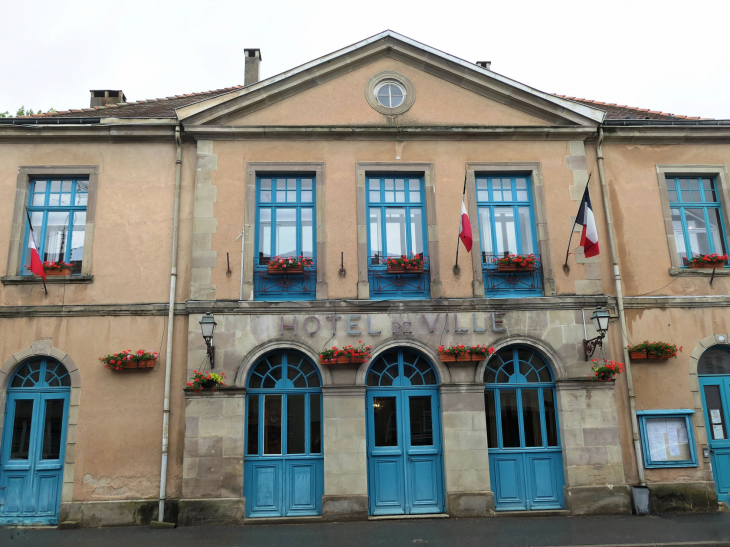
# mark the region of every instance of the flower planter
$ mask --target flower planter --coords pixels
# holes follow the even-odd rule
[[[717,262],[693,263],[689,263],[688,266],[689,269],[702,269],[723,268],[726,262],[722,261],[715,261]]]
[[[423,266],[410,268],[406,268],[405,266],[391,266],[389,265],[387,269],[387,273],[392,274],[422,274],[424,270]]]
[[[339,364],[348,364],[350,363],[355,364],[359,364],[367,362],[367,357],[352,357],[344,355],[341,355],[333,359],[327,359],[320,357],[320,364],[326,365]]]
[[[304,275],[304,266],[294,266],[286,268],[276,268],[272,265],[268,265],[267,272],[270,275]]]
[[[439,357],[442,362],[463,362],[480,361],[486,358],[486,355],[480,354],[455,355],[453,354],[440,353]]]
[[[71,274],[71,269],[69,268],[66,268],[62,269],[44,269],[44,272],[46,276],[70,276]]]
[[[129,361],[125,362],[124,367],[118,368],[115,366],[117,365],[105,364],[105,368],[112,370],[140,369],[151,369],[155,367],[156,360],[152,360],[140,361]]]
[[[514,264],[497,264],[497,272],[530,272],[534,271],[534,266],[522,266]]]
[[[629,351],[629,356],[632,361],[636,360],[640,360],[647,359],[647,354],[643,352]]]

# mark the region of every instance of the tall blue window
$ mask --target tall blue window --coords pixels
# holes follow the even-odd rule
[[[528,175],[504,175],[484,176],[476,175],[476,190],[483,276],[486,296],[533,296],[542,294],[542,269],[539,263],[531,272],[499,272],[496,261],[508,255],[538,255],[531,181]]]
[[[41,260],[45,262],[56,262],[63,261],[72,265],[72,274],[79,274],[81,270],[85,235],[86,213],[89,184],[88,180],[74,179],[36,179],[31,182],[28,210],[35,235],[35,240]],[[23,275],[31,275],[28,267],[30,263],[30,226],[26,225],[23,261]]]
[[[254,267],[255,285],[255,298],[259,300],[306,300],[315,298],[316,278],[316,267],[315,180],[314,176],[290,175],[257,177],[256,186],[257,209],[256,214],[255,253],[256,258]],[[290,275],[269,275],[269,265],[273,257],[290,258],[299,256],[310,260],[303,272]]]
[[[726,239],[716,181],[711,178],[667,177],[666,181],[677,251],[682,265],[686,266],[689,259],[696,255],[703,255],[715,253],[722,255],[726,254]]]
[[[367,177],[368,243],[370,293],[372,298],[425,298],[429,297],[428,261],[424,179],[420,176],[400,175],[371,175]],[[418,255],[424,259],[423,270],[416,273],[393,274],[388,272],[387,257],[408,257]]]

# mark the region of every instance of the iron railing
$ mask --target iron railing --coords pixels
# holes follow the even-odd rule
[[[305,267],[303,273],[281,274],[270,274],[268,270],[269,257],[259,257],[254,267],[254,299],[259,300],[314,300],[316,293],[317,269],[317,258],[312,258],[312,265]]]
[[[542,286],[543,270],[539,255],[535,254],[538,259],[532,271],[499,271],[497,260],[509,254],[505,253],[497,255],[481,252],[483,280],[486,296],[498,296],[502,297],[517,296],[542,296]]]
[[[424,260],[423,268],[415,271],[397,271],[389,270],[385,261],[387,257],[377,254],[369,257],[368,261],[370,293],[371,298],[375,299],[400,298],[430,298],[430,273],[428,259]]]

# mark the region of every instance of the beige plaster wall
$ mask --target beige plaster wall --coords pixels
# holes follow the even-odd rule
[[[232,121],[229,125],[388,125],[394,123],[398,125],[551,125],[544,120],[499,103],[401,62],[390,58],[384,58],[267,107]],[[371,107],[366,100],[365,89],[368,80],[377,73],[386,70],[398,71],[409,78],[416,88],[416,100],[413,106],[402,115],[388,116],[381,114]]]
[[[627,296],[652,292],[651,296],[666,295],[725,295],[730,293],[730,279],[724,277],[715,279],[711,287],[707,277],[673,277],[668,274],[671,264],[658,187],[656,166],[665,164],[678,165],[730,165],[730,145],[722,144],[644,145],[609,143],[604,143],[605,172],[610,190],[613,218],[619,246],[624,292]]]
[[[92,284],[49,284],[47,297],[39,285],[0,285],[0,305],[14,306],[76,304],[167,302],[169,298],[169,286],[176,146],[171,143],[75,143],[3,144],[0,150],[0,277],[7,274],[7,256],[19,166],[99,165],[97,204],[91,272],[95,279]],[[185,300],[189,291],[189,274],[195,146],[185,146],[181,192],[180,229],[177,294],[177,300]]]
[[[73,501],[157,498],[159,493],[166,328],[167,316],[142,317],[91,317],[3,319],[0,325],[0,362],[5,362],[11,355],[28,347],[36,340],[50,340],[52,346],[66,352],[77,365],[81,378],[80,404],[77,422],[73,497]],[[181,496],[183,439],[185,428],[183,390],[186,379],[185,359],[187,316],[178,316],[175,320],[175,344],[173,350],[172,386],[168,475],[168,497]],[[97,360],[100,356],[126,349],[136,350],[140,348],[151,349],[162,353],[153,371],[109,371]]]
[[[212,184],[218,188],[213,213],[217,220],[216,232],[212,234],[211,246],[217,253],[216,266],[212,269],[211,283],[216,286],[216,299],[237,299],[239,293],[241,245],[236,239],[244,222],[245,166],[247,162],[324,162],[326,193],[327,280],[329,299],[357,298],[356,162],[434,162],[441,279],[444,297],[472,297],[472,277],[468,259],[462,249],[460,259],[462,274],[457,278],[452,272],[456,251],[461,195],[467,162],[539,162],[542,170],[553,269],[558,294],[575,294],[583,289],[575,284],[586,279],[586,271],[582,263],[565,275],[561,268],[578,202],[571,198],[578,187],[567,158],[572,155],[570,143],[562,141],[544,142],[384,141],[273,141],[213,141],[213,153],[217,155],[217,169],[211,173]],[[594,209],[601,241],[607,242],[602,209],[596,205]],[[600,187],[597,176],[590,182],[594,203],[601,203]],[[338,277],[340,252],[344,252],[344,265],[348,273],[345,279]],[[226,276],[226,252],[228,252],[234,275]],[[601,282],[597,280],[597,292],[601,293]],[[580,237],[573,239],[574,250]],[[602,290],[611,290],[609,282]],[[576,266],[575,258],[571,258],[571,265]],[[610,271],[610,264],[603,269]]]

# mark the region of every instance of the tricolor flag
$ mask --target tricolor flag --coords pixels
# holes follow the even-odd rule
[[[583,196],[578,214],[575,223],[583,226],[580,244],[584,249],[584,253],[587,258],[595,256],[599,254],[598,236],[594,216],[592,209],[588,185],[586,185],[585,191]]]
[[[35,236],[29,213],[26,209],[29,225],[29,236],[30,258],[30,265],[25,266],[35,275],[42,277],[45,289],[46,275],[37,248],[35,240]]]
[[[461,223],[460,225],[459,236],[467,251],[470,252],[472,245],[472,232],[470,222],[464,202],[463,198],[462,196],[461,211]]]

